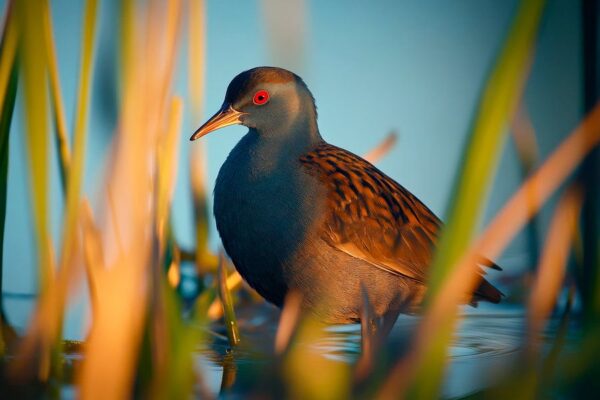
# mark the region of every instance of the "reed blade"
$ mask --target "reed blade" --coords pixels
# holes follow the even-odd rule
[[[62,94],[61,89],[55,43],[50,6],[48,0],[42,1],[44,35],[50,83],[50,90],[52,105],[54,126],[55,130],[55,140],[58,150],[59,169],[63,191],[66,197],[67,189],[67,179],[69,167],[71,160],[71,154],[68,129],[66,123],[66,119]]]
[[[537,341],[539,335],[543,329],[546,321],[553,309],[563,283],[569,255],[575,234],[583,200],[581,190],[571,188],[563,196],[559,202],[549,227],[544,248],[531,290],[527,307],[527,332],[528,338],[527,345],[531,360],[537,355],[539,348]]]
[[[79,79],[76,105],[73,154],[72,163],[68,171],[66,205],[63,229],[63,244],[61,258],[61,268],[66,268],[71,262],[77,245],[75,236],[85,168],[85,156],[87,137],[87,127],[90,103],[93,68],[98,0],[86,0],[81,49]]]
[[[302,307],[302,296],[300,292],[291,290],[287,293],[281,314],[275,338],[274,345],[275,353],[279,355],[283,354],[288,349],[301,317]]]
[[[314,315],[308,314],[301,319],[294,333],[294,339],[286,352],[281,366],[286,394],[285,398],[300,399],[344,399],[351,398],[351,382],[352,372],[349,363],[332,360],[324,355],[322,346],[328,339],[328,333],[325,324],[316,319]]]
[[[7,91],[10,84],[10,80],[13,66],[16,55],[18,43],[18,30],[15,22],[14,7],[12,2],[9,2],[7,9],[7,13],[4,28],[2,34],[2,39],[0,51],[0,109],[4,109],[4,102],[9,98]]]
[[[49,210],[48,206],[49,186],[48,162],[49,136],[47,121],[48,110],[46,77],[47,69],[45,57],[39,56],[45,54],[43,28],[43,16],[39,7],[33,7],[26,2],[16,1],[15,6],[20,36],[23,44],[20,48],[22,59],[22,73],[24,93],[24,114],[26,129],[26,142],[29,165],[30,183],[32,208],[39,262],[39,285],[42,292],[46,289],[52,272],[50,268],[51,262],[49,227]]]
[[[527,179],[539,161],[539,149],[536,132],[526,107],[522,102],[512,122],[512,127],[511,131],[516,150],[521,166],[521,175],[523,179]],[[529,270],[532,271],[537,263],[539,256],[539,252],[538,248],[539,244],[539,223],[537,217],[533,217],[527,227],[527,236],[529,251]],[[534,198],[536,194],[532,190],[531,197],[531,203],[535,202]]]
[[[484,204],[484,197],[491,180],[492,173],[496,165],[504,131],[519,100],[533,52],[539,24],[544,6],[545,0],[525,0],[519,5],[516,16],[503,48],[493,68],[480,99],[478,110],[473,121],[469,141],[466,147],[447,215],[447,224],[441,235],[430,271],[426,301],[429,306],[439,293],[440,289],[455,266],[470,245]],[[412,396],[425,399],[438,398],[443,377],[446,353],[453,334],[456,310],[443,317],[430,337],[430,342],[410,368],[414,375],[406,374],[401,379],[394,382],[390,379],[381,394],[391,395],[403,389]],[[408,375],[414,377],[409,389],[401,385],[409,381]]]
[[[600,104],[598,104],[580,124],[523,184],[498,213],[461,259],[445,283],[418,327],[419,331],[415,336],[415,342],[411,352],[392,369],[380,394],[381,397],[401,391],[405,386],[418,362],[433,343],[440,343],[434,339],[439,332],[438,328],[451,319],[458,303],[465,293],[474,290],[481,277],[476,264],[482,254],[492,258],[497,257],[516,235],[559,187],[574,171],[590,151],[600,145]],[[529,195],[534,188],[537,195],[533,204]]]
[[[10,74],[7,86],[2,99],[0,101],[1,106],[0,113],[0,293],[2,293],[3,285],[3,254],[7,196],[10,134],[10,130],[16,97],[18,82],[18,62],[13,53],[12,58],[5,53],[6,49],[7,32],[5,28],[0,49],[1,63],[13,63],[10,67]],[[3,298],[0,295],[0,357],[4,355],[6,342],[9,336],[17,336],[7,320],[4,308]],[[10,10],[8,18],[11,18]],[[4,69],[3,65],[0,69]]]
[[[374,148],[369,151],[363,155],[364,159],[374,164],[378,162],[390,152],[395,145],[398,139],[398,134],[394,131],[392,131]]]
[[[219,295],[223,309],[224,320],[229,340],[230,346],[237,346],[240,341],[240,335],[234,309],[232,296],[227,284],[226,272],[224,267],[225,263],[224,259],[225,255],[221,253],[219,258],[218,275],[218,288]]]

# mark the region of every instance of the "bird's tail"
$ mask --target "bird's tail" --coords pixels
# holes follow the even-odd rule
[[[482,279],[478,287],[474,292],[471,300],[471,304],[475,306],[478,301],[487,301],[493,303],[499,303],[504,295],[502,292],[486,280]]]

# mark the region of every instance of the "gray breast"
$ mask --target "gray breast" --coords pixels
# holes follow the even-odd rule
[[[219,172],[214,193],[214,213],[218,230],[225,248],[238,270],[251,286],[271,302],[281,305],[289,284],[291,268],[298,268],[295,262],[299,252],[305,251],[310,242],[308,235],[321,220],[324,197],[317,182],[303,171],[296,156],[280,149],[271,148],[274,144],[259,139],[258,135],[251,130],[234,148]]]

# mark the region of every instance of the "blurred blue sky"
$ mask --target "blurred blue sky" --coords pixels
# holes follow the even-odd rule
[[[321,133],[326,140],[360,154],[375,146],[391,130],[397,130],[400,136],[397,146],[379,165],[381,169],[412,191],[439,215],[443,216],[479,93],[507,31],[517,4],[517,0],[393,1],[307,1],[304,5],[305,30],[302,60],[286,59],[273,47],[263,9],[273,5],[273,1],[212,1],[207,2],[205,118],[220,108],[228,82],[241,71],[260,65],[291,67],[303,77],[316,98]],[[525,100],[538,134],[543,156],[549,153],[581,119],[582,104],[581,53],[579,1],[549,0],[542,25],[531,77],[527,85]],[[21,107],[18,103],[11,134],[9,184],[4,259],[4,292],[35,293],[37,284],[25,155],[22,139]],[[114,56],[118,45],[118,1],[104,0],[101,6],[85,184],[85,191],[92,199],[99,189],[107,147],[116,119]],[[72,125],[84,1],[54,0],[52,6],[60,72],[68,119]],[[192,247],[192,213],[187,171],[190,134],[202,121],[192,117],[187,106],[181,141],[180,171],[174,205],[176,236],[184,247]],[[484,219],[489,219],[515,190],[520,180],[520,170],[512,144],[507,140]],[[211,193],[218,169],[231,149],[247,128],[231,127],[207,136],[209,183]],[[507,270],[523,267],[528,260],[524,241],[519,237],[499,261]],[[52,163],[53,184],[52,209],[53,237],[60,238],[61,196],[54,153]],[[177,75],[176,92],[188,100],[187,62],[183,45]],[[8,298],[9,317],[22,327],[26,322],[27,310]],[[81,336],[78,326],[67,324],[67,337]],[[293,28],[296,15],[286,15],[284,25]],[[219,242],[213,227],[211,243],[216,248]],[[80,301],[75,314],[80,316],[85,304]]]

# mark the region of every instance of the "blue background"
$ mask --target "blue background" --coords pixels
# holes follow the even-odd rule
[[[304,8],[304,17],[280,14],[283,28],[301,26],[301,42],[289,46],[288,55],[272,43],[272,19],[265,18],[265,11],[277,0],[247,1],[207,1],[205,100],[204,119],[220,108],[228,82],[239,72],[260,65],[275,65],[290,68],[303,77],[317,100],[320,131],[326,140],[362,155],[374,146],[392,129],[399,133],[398,145],[378,164],[380,168],[410,190],[443,217],[480,91],[500,49],[518,4],[516,0],[394,1],[293,1],[296,7],[283,8],[282,14]],[[525,93],[525,103],[537,132],[542,158],[555,148],[582,117],[582,60],[579,1],[549,0],[541,27],[537,49]],[[36,258],[30,210],[27,163],[23,139],[22,105],[19,99],[11,132],[8,199],[4,253],[4,291],[9,319],[19,327],[26,326],[33,302],[22,300],[21,295],[37,293]],[[115,56],[118,50],[118,1],[101,1],[92,105],[86,163],[85,192],[93,201],[100,187],[107,147],[117,120]],[[61,80],[68,120],[72,127],[82,25],[83,1],[51,1]],[[180,49],[175,92],[186,99],[180,154],[179,174],[173,209],[177,240],[186,248],[194,244],[188,170],[189,135],[203,122],[190,114],[185,42]],[[510,138],[504,147],[482,224],[491,218],[519,185],[522,173]],[[209,192],[225,156],[246,131],[243,127],[230,127],[207,136]],[[528,251],[523,234],[516,239],[498,262],[510,273],[528,266]],[[69,311],[64,335],[75,338],[83,336],[87,310],[85,290]],[[56,156],[52,150],[52,236],[59,239],[63,200],[58,180]],[[543,233],[551,207],[546,207],[540,220]],[[211,246],[216,249],[220,242],[211,224]]]

